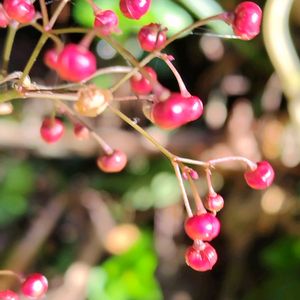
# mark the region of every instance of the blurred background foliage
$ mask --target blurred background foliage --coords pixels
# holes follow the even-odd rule
[[[50,290],[46,299],[69,300],[148,300],[271,299],[298,299],[300,291],[299,279],[300,275],[299,170],[300,155],[298,138],[293,130],[280,82],[268,57],[261,36],[249,42],[219,38],[218,34],[231,34],[228,25],[217,23],[203,29],[198,29],[184,38],[176,41],[165,50],[174,56],[176,65],[191,92],[202,98],[205,104],[205,114],[201,120],[173,132],[165,132],[150,125],[141,112],[140,103],[122,103],[121,108],[176,154],[203,160],[229,155],[242,155],[254,160],[269,159],[276,170],[276,181],[271,188],[263,192],[249,190],[243,179],[241,166],[233,164],[216,169],[213,178],[214,187],[225,198],[225,208],[220,214],[222,233],[213,243],[219,255],[219,260],[213,271],[201,274],[193,271],[184,264],[184,251],[190,242],[183,232],[184,212],[178,185],[170,164],[148,143],[108,112],[96,120],[88,120],[113,147],[123,148],[130,158],[129,166],[121,174],[109,175],[100,172],[94,162],[100,151],[93,140],[81,142],[73,139],[71,123],[63,140],[54,145],[46,145],[39,139],[39,128],[42,117],[51,112],[52,104],[38,99],[14,103],[14,114],[0,119],[0,267],[27,273],[35,271],[43,272],[50,279]],[[149,15],[134,23],[121,17],[121,27],[124,35],[117,36],[123,44],[140,59],[144,55],[138,47],[135,36],[139,27],[150,22],[162,22],[172,34],[196,19],[234,8],[238,1],[230,0],[215,1],[209,0],[188,1],[154,0]],[[9,70],[22,70],[40,34],[26,27],[18,33]],[[61,27],[77,24],[90,27],[92,20],[91,11],[84,0],[75,0],[65,9],[59,20]],[[106,66],[127,63],[108,45],[99,39],[92,45],[99,57],[99,66]],[[32,72],[32,79],[43,84],[57,84],[59,79],[44,66],[40,57]],[[292,36],[298,55],[300,47],[300,9],[298,1],[294,1],[290,22]],[[160,81],[172,90],[178,89],[171,72],[158,59],[150,63],[158,71]],[[95,79],[98,86],[110,86],[117,78],[107,76]],[[118,1],[96,0],[101,7],[118,10]],[[205,197],[206,189],[203,173],[199,170],[201,177],[197,182],[201,196]],[[0,30],[0,46],[2,51],[6,30]],[[1,278],[0,288],[15,284]],[[76,41],[82,36],[75,34],[63,38]],[[120,96],[129,92],[128,85],[119,90]],[[49,1],[49,11],[58,3]],[[256,1],[263,7],[266,1]]]

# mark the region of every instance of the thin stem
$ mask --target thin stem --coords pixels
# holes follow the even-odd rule
[[[82,119],[67,105],[62,101],[58,99],[56,99],[56,102],[66,110],[69,116],[71,116],[73,120],[74,119],[79,122],[89,130],[92,136],[99,144],[105,153],[109,155],[113,154],[113,149],[106,143],[102,137],[100,137],[98,133],[87,123]]]
[[[10,276],[15,277],[18,281],[22,282],[23,281],[23,277],[15,272],[10,270],[0,270],[0,276]]]
[[[48,12],[47,9],[46,5],[45,0],[39,0],[42,16],[43,21],[43,25],[44,27],[48,24],[49,20]]]
[[[24,95],[19,92],[18,91],[13,89],[14,90],[1,91],[0,96],[0,103],[8,101],[15,99],[19,99],[24,98]]]
[[[153,102],[153,95],[148,95],[146,96],[133,96],[119,97],[115,97],[114,96],[113,101],[119,101],[117,102],[126,101],[133,101],[142,100],[140,101],[144,100]]]
[[[179,186],[181,190],[184,202],[185,207],[187,212],[188,217],[192,217],[193,215],[189,202],[187,194],[185,189],[184,184],[181,173],[180,169],[179,164],[173,161],[172,164],[174,168],[175,173],[179,183]]]
[[[196,165],[204,167],[208,167],[209,166],[207,162],[202,161],[198,160],[188,159],[189,158],[176,157],[176,161],[179,162],[185,163],[188,164]]]
[[[102,10],[95,4],[93,0],[86,0],[91,6],[94,12],[94,14],[96,14]]]
[[[90,32],[89,30],[80,42],[80,45],[88,49],[90,46],[90,45],[95,37],[96,36],[96,32],[94,30],[90,30]]]
[[[48,31],[52,29],[57,19],[61,13],[65,6],[69,1],[70,0],[62,0],[57,7],[51,18],[49,22],[45,27],[45,30]]]
[[[160,152],[161,152],[168,158],[172,161],[175,159],[173,154],[166,149],[158,142],[148,133],[141,127],[124,114],[119,110],[113,107],[114,106],[109,106],[110,110],[121,118],[121,119],[132,127],[142,135],[148,140],[155,146],[157,147]]]
[[[244,157],[238,156],[231,156],[227,157],[210,160],[207,162],[209,166],[214,166],[218,164],[223,163],[235,161],[244,162],[252,171],[256,170],[257,166],[257,164],[250,160]]]
[[[212,174],[210,169],[208,168],[205,169],[207,183],[208,189],[210,195],[215,196],[216,194],[216,193],[212,185],[211,176]]]
[[[35,62],[41,50],[48,38],[48,35],[45,33],[43,33],[40,38],[34,50],[25,67],[21,78],[20,79],[19,83],[22,85],[26,77],[29,73]]]
[[[12,52],[12,48],[17,30],[18,29],[17,26],[13,26],[16,24],[9,26],[5,42],[3,56],[2,61],[2,65],[1,74],[5,76],[7,73],[8,66],[10,58],[11,52]]]
[[[50,99],[54,100],[61,99],[62,99],[66,101],[77,101],[78,99],[78,95],[74,93],[75,94],[60,93],[34,92],[25,92],[24,95],[27,98],[31,98]]]
[[[91,29],[87,28],[75,27],[72,27],[68,28],[63,28],[59,29],[51,30],[52,33],[58,35],[72,33],[85,33],[89,31]]]

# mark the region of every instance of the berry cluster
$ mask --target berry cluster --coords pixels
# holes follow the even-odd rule
[[[46,277],[39,273],[33,273],[35,274],[28,275],[25,279],[21,279],[21,294],[27,298],[34,300],[41,299],[46,293],[48,289],[48,282],[46,278]],[[18,300],[20,299],[17,293],[14,292],[10,290],[6,290],[4,291],[0,291],[0,300]]]
[[[127,165],[127,156],[121,149],[112,149],[82,117],[96,117],[109,109],[151,142],[169,159],[172,164],[180,186],[188,216],[185,226],[186,233],[195,242],[186,252],[186,263],[197,271],[211,270],[217,260],[217,254],[214,248],[208,243],[218,235],[220,230],[220,222],[216,215],[224,206],[223,197],[214,191],[211,182],[211,171],[217,164],[233,160],[246,163],[248,168],[244,175],[247,184],[254,189],[265,189],[273,182],[274,172],[270,164],[264,160],[256,164],[243,157],[230,157],[212,160],[205,162],[179,157],[170,152],[161,145],[147,132],[118,109],[111,105],[114,101],[129,100],[143,101],[144,112],[149,121],[163,129],[172,130],[199,119],[203,113],[203,102],[199,97],[190,93],[172,62],[175,58],[164,52],[169,44],[186,33],[213,20],[221,20],[231,25],[237,38],[248,41],[260,33],[262,13],[258,5],[253,2],[241,2],[233,12],[226,12],[207,19],[198,21],[170,37],[163,24],[151,23],[142,27],[136,36],[142,50],[148,52],[142,61],[138,61],[114,38],[114,34],[120,34],[118,15],[112,10],[103,10],[91,0],[86,0],[93,10],[94,20],[92,29],[79,28],[78,33],[86,33],[79,43],[64,43],[61,35],[70,32],[68,28],[55,31],[53,27],[67,0],[58,5],[50,19],[47,10],[36,11],[32,0],[4,0],[0,8],[0,27],[10,26],[16,31],[20,24],[31,24],[42,33],[42,37],[33,52],[20,76],[16,78],[11,74],[4,78],[3,83],[13,79],[12,90],[4,91],[0,96],[0,102],[21,98],[39,97],[52,100],[55,106],[52,116],[43,119],[40,129],[41,138],[48,144],[56,143],[63,137],[65,130],[64,122],[57,115],[58,110],[73,126],[74,137],[83,140],[92,137],[96,140],[103,152],[97,159],[97,165],[102,172],[113,173],[122,171]],[[44,63],[57,74],[60,79],[69,83],[65,85],[46,88],[30,81],[29,73],[47,39],[52,39],[55,45],[44,53]],[[103,39],[118,51],[131,66],[119,66],[100,68],[96,56],[89,48],[95,37]],[[125,17],[135,20],[142,18],[151,8],[151,0],[119,0],[120,11]],[[22,294],[32,299],[37,299],[46,293],[48,281],[40,274],[34,274],[27,277],[22,283]],[[159,74],[147,64],[154,58],[159,58],[168,66],[178,83],[179,91],[170,91],[159,82]],[[186,165],[202,166],[206,172],[209,191],[205,204],[203,204],[194,181],[200,177],[195,170]],[[93,77],[110,73],[126,73],[115,85],[108,89],[103,89],[89,82]],[[183,180],[187,180],[193,193],[197,211],[195,215],[192,213]],[[116,92],[125,82],[130,82],[131,95],[117,98]],[[11,291],[0,292],[0,299],[18,299],[17,295]],[[8,59],[10,54],[8,44],[13,44],[14,34],[7,39],[6,52]],[[4,66],[0,73],[7,75],[7,66]],[[43,25],[37,23],[42,16]],[[72,106],[65,101],[73,102]]]

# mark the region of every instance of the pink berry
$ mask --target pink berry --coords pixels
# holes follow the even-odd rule
[[[110,10],[104,10],[97,12],[95,16],[94,26],[101,35],[105,36],[109,35],[114,32],[118,31],[118,25],[119,21],[117,16],[114,11]]]
[[[120,0],[120,9],[123,14],[128,18],[133,19],[139,19],[148,12],[149,9],[151,4],[151,0]]]
[[[62,136],[64,133],[64,124],[59,119],[55,118],[54,119],[49,117],[48,117],[43,120],[40,130],[40,133],[43,140],[48,143],[54,143],[58,141]]]
[[[265,189],[271,185],[274,179],[275,174],[273,169],[271,165],[266,161],[262,161],[257,163],[257,167],[255,170],[251,170],[244,173],[244,177],[248,185],[254,189],[260,190]]]
[[[100,169],[104,172],[109,173],[116,173],[122,171],[125,167],[127,163],[127,155],[123,152],[120,150],[114,150],[113,154],[100,156],[97,160],[97,164]]]
[[[1,3],[0,5],[0,27],[2,28],[6,28],[8,26],[10,19],[2,5]]]
[[[152,91],[153,87],[152,83],[140,73],[136,73],[130,80],[131,88],[134,93],[141,95],[146,95],[150,93]],[[150,67],[144,67],[145,72],[147,72],[151,78],[155,81],[157,80],[157,75],[155,71]]]
[[[0,291],[0,300],[19,300],[19,299],[18,295],[14,292],[10,290],[6,290],[4,291]]]
[[[221,210],[224,206],[224,200],[222,196],[218,194],[214,193],[216,194],[209,194],[206,200],[206,208],[209,210],[213,212],[217,212]]]
[[[242,2],[236,7],[234,14],[233,29],[235,34],[244,40],[250,40],[259,34],[262,17],[262,11],[260,7],[255,3],[250,1]]]
[[[179,93],[173,93],[164,101],[154,103],[152,109],[151,114],[151,118],[154,123],[160,127],[166,129],[172,129],[177,128],[187,123],[198,119],[202,115],[203,111],[203,105],[201,100],[197,96],[184,97]]]
[[[57,66],[58,58],[59,54],[56,49],[50,49],[48,50],[47,50],[44,56],[44,61],[45,65],[47,65],[50,69],[55,70],[56,70]]]
[[[48,289],[48,282],[46,278],[46,277],[39,273],[35,273],[26,277],[26,278],[22,284],[21,289],[22,292],[24,296],[33,299],[39,299],[46,294],[46,293]]]
[[[187,234],[191,239],[196,240],[210,241],[213,239],[219,234],[220,230],[220,223],[218,219],[213,214],[209,213],[203,213],[205,214],[196,215],[187,219],[185,223],[185,230]]]
[[[143,26],[140,30],[138,34],[138,40],[142,49],[149,52],[153,51],[159,48],[163,45],[167,38],[166,33],[167,29],[162,29],[161,24],[152,23],[151,24]]]
[[[188,266],[197,271],[201,271],[202,272],[206,271],[211,270],[217,261],[218,257],[216,252],[214,248],[208,243],[203,243],[203,246],[199,249],[192,246],[188,248],[185,255],[185,259]]]
[[[92,75],[96,71],[97,67],[96,58],[94,54],[83,46],[71,43],[71,44],[66,45],[59,55],[57,63],[57,71],[60,77],[66,80],[74,82],[79,82]]]
[[[26,23],[30,22],[34,19],[35,15],[35,8],[31,0],[4,0],[3,5],[4,8],[8,16],[13,19],[19,22],[20,23]]]
[[[88,128],[81,124],[81,123],[78,123],[74,124],[73,130],[74,134],[75,135],[77,139],[82,140],[86,139],[88,138],[90,133],[89,132]]]

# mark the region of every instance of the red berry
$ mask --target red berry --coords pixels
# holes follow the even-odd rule
[[[35,8],[31,0],[4,0],[3,5],[4,8],[8,16],[13,19],[19,22],[20,23],[27,23],[33,20],[35,16]]]
[[[130,80],[131,88],[134,93],[141,95],[145,95],[149,94],[152,90],[153,86],[151,82],[140,73],[136,73]],[[155,82],[157,79],[157,75],[155,71],[150,67],[144,67],[144,69]]]
[[[53,143],[59,140],[62,136],[64,132],[64,124],[59,119],[55,118],[54,119],[49,117],[48,117],[43,120],[40,130],[40,133],[43,140],[48,143]]]
[[[79,82],[86,78],[90,76],[95,72],[97,68],[96,64],[96,58],[94,54],[83,46],[71,43],[71,44],[66,45],[62,51],[59,55],[57,63],[57,71],[60,77],[66,80],[74,82]]]
[[[2,28],[6,28],[9,23],[10,19],[2,5],[1,3],[0,5],[0,27]]]
[[[123,152],[120,150],[114,150],[113,154],[100,156],[97,160],[97,164],[100,169],[104,172],[111,173],[116,173],[122,171],[125,167],[127,163],[127,155]]]
[[[76,125],[75,123],[73,129],[74,135],[75,135],[77,139],[82,140],[87,139],[89,136],[89,129],[80,123],[76,123]]]
[[[248,185],[254,189],[261,190],[261,189],[265,189],[271,185],[274,179],[275,174],[273,169],[271,165],[266,161],[262,161],[257,163],[257,168],[253,171],[251,170],[244,173],[244,177]]]
[[[248,40],[252,39],[259,34],[262,17],[262,11],[260,7],[254,2],[247,1],[245,2],[241,2],[236,8],[234,13],[233,28],[235,34],[244,40]]]
[[[14,292],[10,290],[6,290],[4,291],[0,291],[0,300],[19,300],[19,299],[18,295]]]
[[[104,10],[96,13],[95,17],[94,26],[101,35],[105,36],[109,35],[114,32],[118,31],[118,25],[119,21],[117,16],[114,11],[110,10]]]
[[[150,24],[142,27],[139,32],[138,35],[138,40],[142,49],[150,52],[155,50],[159,48],[163,45],[167,38],[166,33],[167,30],[162,28],[160,24],[152,23]]]
[[[139,19],[148,12],[149,8],[150,8],[151,0],[120,0],[120,9],[123,14],[128,18],[133,19]]]
[[[33,299],[38,299],[45,295],[48,289],[48,282],[46,278],[46,277],[39,273],[35,273],[26,277],[26,278],[22,284],[21,289],[22,293],[27,297]]]
[[[47,50],[44,56],[44,61],[45,65],[46,65],[51,69],[56,70],[57,66],[57,63],[59,54],[56,49],[51,49]]]
[[[191,239],[196,240],[210,241],[216,237],[219,234],[220,230],[220,223],[218,219],[213,214],[209,213],[205,213],[200,215],[196,215],[187,219],[185,223],[185,230],[187,234]]]
[[[181,126],[187,123],[198,119],[202,115],[203,111],[203,105],[201,100],[197,96],[184,97],[179,93],[173,93],[164,101],[158,102],[153,105],[151,113],[151,118],[155,124],[162,128],[167,129],[173,129]]]
[[[224,206],[224,200],[222,196],[218,194],[214,193],[216,194],[209,194],[206,200],[206,208],[209,210],[213,212],[217,212],[221,210]]]
[[[202,247],[199,249],[192,246],[188,248],[185,255],[185,259],[188,266],[197,271],[201,271],[202,272],[206,271],[211,270],[217,261],[218,256],[214,248],[208,243],[203,243]]]

